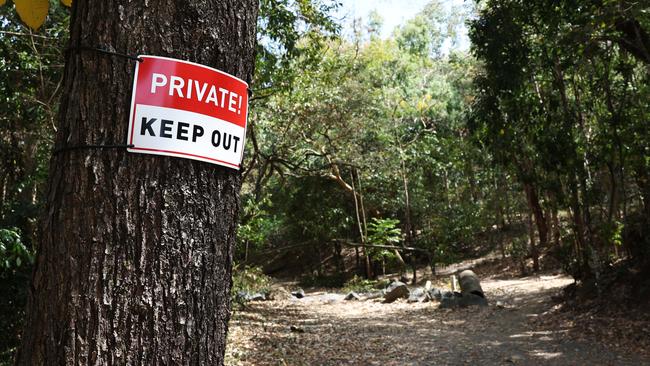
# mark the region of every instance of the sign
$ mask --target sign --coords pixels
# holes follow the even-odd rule
[[[172,156],[204,161],[236,169],[240,168],[243,154],[246,131],[248,104],[248,86],[246,82],[219,70],[191,62],[162,57],[146,56],[139,56],[143,61],[136,63],[127,144],[134,146],[126,149],[130,152]]]

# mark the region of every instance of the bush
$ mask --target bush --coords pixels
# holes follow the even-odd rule
[[[343,289],[346,292],[350,292],[352,291],[360,293],[374,291],[372,290],[383,289],[388,285],[389,281],[387,280],[380,280],[382,281],[364,279],[355,275],[354,277],[349,280],[344,284]]]
[[[0,365],[9,365],[19,342],[19,333],[22,327],[26,303],[28,285],[34,256],[24,244],[18,229],[0,229],[0,295],[0,341]]]
[[[234,303],[243,304],[244,300],[238,294],[242,292],[251,293],[259,293],[268,294],[270,290],[271,279],[263,273],[261,268],[245,266],[241,269],[237,264],[233,269],[233,284],[231,290],[231,298]]]
[[[12,272],[20,268],[24,264],[31,264],[35,258],[22,242],[19,230],[15,228],[10,229],[0,229],[0,276],[4,276],[11,275]]]
[[[317,287],[334,288],[338,288],[342,286],[344,282],[344,275],[339,273],[335,273],[333,274],[328,274],[314,275],[314,274],[303,276],[300,280],[300,285],[304,287]]]

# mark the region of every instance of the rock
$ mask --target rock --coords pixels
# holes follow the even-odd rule
[[[310,296],[305,298],[304,300],[308,300],[317,302],[330,303],[334,303],[342,300],[346,297],[344,295],[336,293],[321,293],[323,294],[314,295],[310,295]]]
[[[349,292],[345,297],[344,300],[354,300],[358,301],[362,299],[361,298],[356,292],[352,291],[353,292]]]
[[[472,293],[467,294],[463,295],[458,299],[458,306],[462,308],[472,306],[486,306],[488,305],[487,301],[484,297],[476,295]]]
[[[247,300],[250,301],[262,301],[267,300],[266,295],[262,293],[253,293],[255,294],[250,294]]]
[[[455,308],[459,307],[458,302],[458,298],[456,297],[445,297],[440,300],[440,303],[439,308],[444,309],[448,309]]]
[[[411,291],[409,296],[407,302],[411,303],[418,302],[423,302],[427,296],[427,292],[422,288],[416,288],[415,290]]]
[[[435,300],[439,301],[442,299],[444,290],[437,288],[432,288],[426,291],[427,295],[428,301],[432,301]]]
[[[452,298],[457,295],[460,296],[460,293],[455,293],[451,291],[434,287],[428,290],[425,290],[425,299],[422,301],[426,302],[435,300],[438,301],[442,301],[443,298]]]
[[[426,291],[430,291],[428,290],[432,289],[432,284],[430,280],[427,280],[424,288],[425,290]]]
[[[487,300],[483,297],[470,293],[463,295],[459,293],[453,293],[453,296],[449,297],[443,297],[440,302],[440,308],[444,309],[455,308],[463,308],[471,306],[488,306]]]
[[[430,300],[435,300],[440,301],[441,297],[441,290],[437,288],[433,288],[429,290],[428,289],[427,294]]]
[[[369,300],[383,297],[385,293],[384,291],[372,291],[374,292],[369,292],[362,295],[362,299],[365,300]]]
[[[291,292],[291,295],[299,299],[301,299],[305,297],[305,293],[303,289],[298,289],[298,290]]]
[[[480,285],[480,282],[477,275],[470,270],[464,270],[459,275],[459,282],[461,293],[445,291],[435,292],[429,295],[435,297],[440,296],[440,308],[462,308],[472,306],[487,306],[488,302]]]
[[[265,294],[261,293],[250,293],[246,291],[239,291],[237,294],[237,298],[244,302],[257,301],[262,301],[267,300],[267,298]]]
[[[464,270],[459,275],[459,280],[461,292],[465,297],[468,294],[473,294],[484,298],[485,296],[480,284],[478,277],[473,271],[469,270]]]
[[[385,291],[384,298],[384,303],[391,303],[400,298],[409,298],[409,291],[407,285],[400,281],[395,281],[388,286]]]
[[[472,270],[464,270],[459,275],[459,280],[461,292],[461,296],[458,299],[458,307],[479,306],[487,306],[488,304],[481,286],[477,275]]]

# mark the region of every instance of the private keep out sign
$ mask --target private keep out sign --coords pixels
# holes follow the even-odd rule
[[[239,169],[242,160],[246,130],[248,98],[248,87],[247,83],[231,75],[212,68],[186,61],[154,56],[138,56],[143,60],[136,63],[128,136],[128,145],[134,145],[127,150],[131,152],[173,156],[204,161],[232,168]]]

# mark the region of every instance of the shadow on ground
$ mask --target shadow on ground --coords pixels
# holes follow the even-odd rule
[[[626,354],[622,354],[598,344],[574,340],[568,336],[569,329],[535,329],[529,324],[551,307],[550,296],[572,280],[561,276],[537,276],[510,280],[492,280],[484,282],[484,289],[490,301],[489,307],[452,310],[438,310],[436,302],[411,304],[404,302],[389,304],[371,301],[357,302],[340,300],[341,296],[308,295],[305,299],[254,303],[244,310],[237,313],[232,320],[227,353],[227,364],[236,365],[431,365],[633,365],[650,364],[648,360]]]

